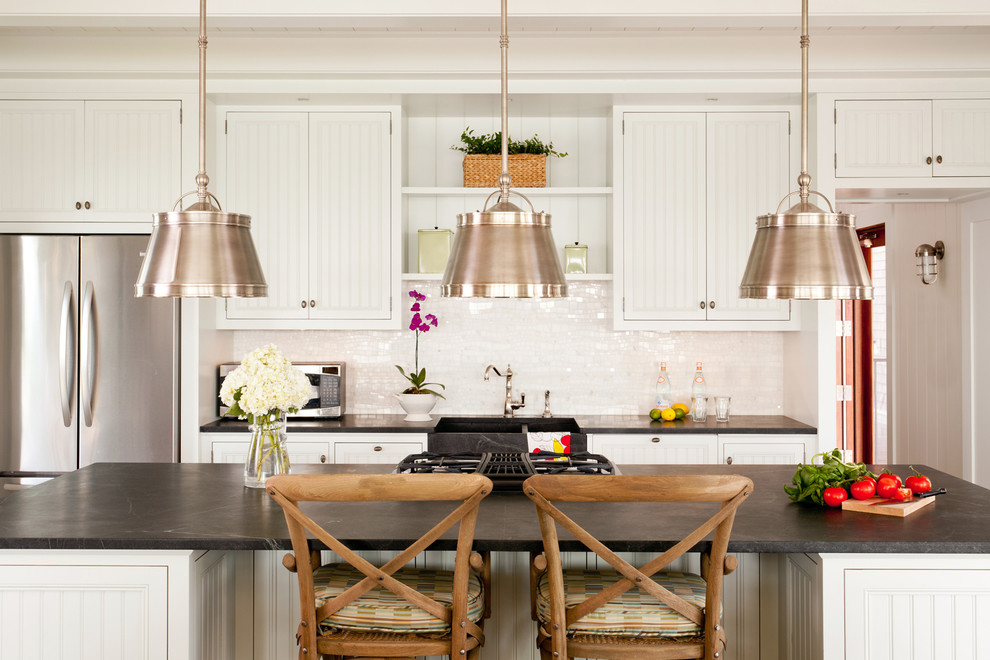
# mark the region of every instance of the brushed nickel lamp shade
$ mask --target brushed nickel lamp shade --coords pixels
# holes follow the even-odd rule
[[[531,202],[522,194],[511,191],[511,177],[508,171],[507,22],[507,0],[501,0],[501,136],[502,170],[498,180],[499,188],[485,200],[485,210],[459,214],[456,233],[442,281],[441,292],[442,297],[487,298],[554,298],[567,296],[567,288],[551,229],[550,214],[536,211]],[[513,194],[523,198],[530,207],[528,212],[508,199]],[[495,204],[487,205],[496,194]]]
[[[788,194],[780,203],[776,212],[758,217],[756,234],[740,286],[740,297],[759,299],[804,299],[815,300],[838,299],[872,299],[872,285],[858,239],[853,214],[835,212],[827,198],[819,192],[810,190],[811,178],[808,172],[808,51],[810,43],[808,35],[808,0],[802,0],[802,118],[801,172],[798,178],[799,190]],[[808,200],[812,194],[822,197],[829,208],[828,213]],[[785,211],[779,211],[784,203],[797,193],[801,201]]]
[[[217,198],[206,190],[210,179],[206,174],[205,135],[205,91],[206,1],[200,1],[199,135],[199,171],[196,177],[197,190],[181,196],[171,211],[154,214],[153,229],[135,287],[136,297],[265,297],[268,289],[250,232],[250,216],[221,210]],[[184,198],[194,193],[198,199],[184,210],[176,210]]]

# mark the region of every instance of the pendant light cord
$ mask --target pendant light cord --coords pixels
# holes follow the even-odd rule
[[[198,42],[199,46],[199,171],[196,177],[197,195],[200,204],[206,204],[208,195],[207,188],[210,179],[206,173],[206,50],[207,46],[206,25],[206,0],[200,0],[200,33]]]
[[[508,169],[508,95],[507,91],[508,83],[508,50],[507,9],[507,0],[501,0],[501,26],[500,41],[501,63],[501,151],[502,169],[498,182],[500,189],[500,202],[507,202],[509,197],[509,189],[511,185],[511,176]]]
[[[808,86],[809,52],[810,44],[808,20],[808,0],[802,0],[802,33],[800,41],[802,56],[802,66],[801,79],[802,83],[801,102],[801,172],[798,179],[801,203],[806,205],[809,199],[811,179],[808,169]]]

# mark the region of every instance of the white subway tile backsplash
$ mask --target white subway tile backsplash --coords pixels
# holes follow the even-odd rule
[[[612,326],[612,282],[585,280],[569,282],[569,298],[548,300],[443,299],[438,280],[409,280],[403,284],[428,296],[422,311],[437,315],[440,325],[420,335],[420,367],[427,367],[428,380],[445,384],[447,398],[434,409],[435,414],[501,414],[504,398],[504,379],[482,380],[486,365],[495,364],[502,372],[508,363],[512,365],[514,394],[525,392],[527,405],[517,415],[540,415],[543,410],[543,391],[550,389],[553,414],[642,414],[651,409],[659,360],[667,360],[675,398],[688,404],[695,363],[703,360],[709,395],[731,394],[733,414],[780,414],[783,397],[782,332],[613,331]],[[366,414],[401,413],[393,394],[402,391],[404,382],[394,365],[413,367],[415,335],[407,329],[412,312],[404,313],[402,331],[234,331],[233,344],[236,359],[264,343],[275,343],[294,361],[342,360],[347,363],[347,412]]]

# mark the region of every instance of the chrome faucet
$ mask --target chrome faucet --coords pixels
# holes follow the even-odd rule
[[[506,390],[503,417],[513,417],[515,410],[525,406],[525,393],[521,393],[520,401],[512,401],[512,376],[511,365],[507,365],[506,373],[504,375],[493,365],[489,364],[486,368],[483,380],[488,381],[490,376],[490,372],[494,371],[499,377],[504,377],[506,381]]]
[[[545,390],[545,408],[542,415],[545,419],[553,416],[550,408],[550,390]]]

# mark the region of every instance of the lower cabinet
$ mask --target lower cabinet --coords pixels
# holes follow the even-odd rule
[[[806,462],[816,453],[817,436],[806,434],[719,434],[718,439],[718,448],[719,462],[727,464],[794,464]]]
[[[624,464],[708,464],[717,462],[717,436],[712,434],[594,434],[589,437],[589,450],[605,456],[618,465]]]
[[[397,464],[408,455],[425,451],[427,435],[418,433],[333,433],[329,434],[299,433],[294,434],[290,431],[287,444],[291,464],[373,463],[378,464]],[[242,463],[246,461],[251,439],[247,433],[204,433],[200,436],[203,462],[222,463]]]
[[[426,444],[425,435],[404,433],[384,434],[341,434],[333,439],[333,463],[391,464],[396,465],[407,456],[425,451]]]
[[[331,446],[329,442],[317,441],[297,441],[289,440],[288,445],[288,450],[290,464],[325,463],[331,462]],[[237,463],[242,464],[246,462],[250,444],[250,440],[245,436],[244,438],[210,442],[210,463]]]

